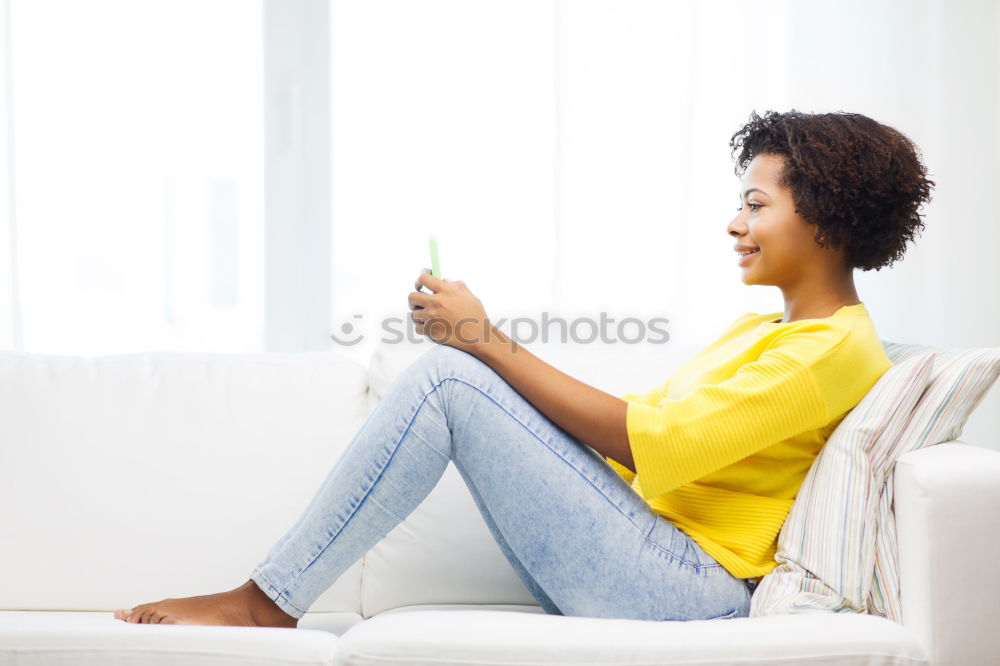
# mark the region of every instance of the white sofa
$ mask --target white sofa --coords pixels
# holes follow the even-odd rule
[[[546,664],[904,664],[963,665],[1000,663],[1000,632],[992,626],[1000,605],[1000,570],[993,563],[1000,543],[1000,452],[961,443],[949,443],[905,455],[896,467],[895,487],[905,623],[851,613],[814,613],[696,622],[655,622],[545,615],[501,554],[453,465],[421,506],[326,591],[294,629],[127,624],[113,618],[113,609],[165,598],[206,594],[237,587],[302,511],[321,481],[394,377],[434,343],[378,347],[368,367],[338,352],[280,354],[150,353],[85,358],[0,351],[0,666],[31,664],[365,664],[529,665]],[[612,393],[653,388],[695,350],[671,345],[643,347],[620,345],[529,346],[556,367]]]

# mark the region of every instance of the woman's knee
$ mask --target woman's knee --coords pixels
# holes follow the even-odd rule
[[[473,355],[451,346],[435,343],[435,346],[427,351],[419,357],[416,362],[424,371],[431,373],[438,381],[451,377],[467,377],[484,370],[492,371],[487,365]]]

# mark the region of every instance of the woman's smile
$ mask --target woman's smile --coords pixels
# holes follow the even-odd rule
[[[741,267],[747,264],[760,253],[760,248],[753,248],[737,246],[735,249],[738,254],[738,263]]]

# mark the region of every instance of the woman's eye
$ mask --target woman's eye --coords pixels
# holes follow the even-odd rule
[[[763,206],[761,204],[748,203],[747,206],[750,206],[752,211],[756,210],[754,207],[760,208],[759,207]],[[742,207],[735,209],[738,211],[736,212],[740,212],[744,209]]]

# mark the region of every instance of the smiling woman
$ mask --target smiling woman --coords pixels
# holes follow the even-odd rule
[[[128,622],[239,624],[292,627],[335,580],[421,503],[451,462],[459,470],[497,543],[515,571],[547,613],[654,620],[722,619],[748,616],[753,588],[773,568],[778,533],[810,465],[832,432],[891,365],[853,283],[852,269],[877,267],[897,257],[920,220],[912,211],[930,189],[910,144],[890,129],[855,114],[806,115],[793,112],[756,117],[741,132],[742,208],[726,229],[736,240],[745,283],[779,286],[785,298],[785,313],[742,314],[718,338],[652,391],[614,396],[571,377],[530,353],[491,324],[484,306],[463,281],[419,273],[407,300],[417,331],[439,343],[406,369],[393,383],[298,520],[238,588],[219,594],[142,604],[115,616]]]
[[[730,147],[741,151],[737,159],[736,173],[744,172],[738,213],[726,230],[736,238],[743,283],[779,286],[785,301],[785,321],[831,314],[839,305],[859,302],[853,279],[853,269],[878,270],[902,258],[907,244],[924,228],[918,210],[928,200],[933,185],[913,143],[898,131],[857,113],[803,114],[794,110],[786,113],[751,114],[751,121],[731,138]]]

